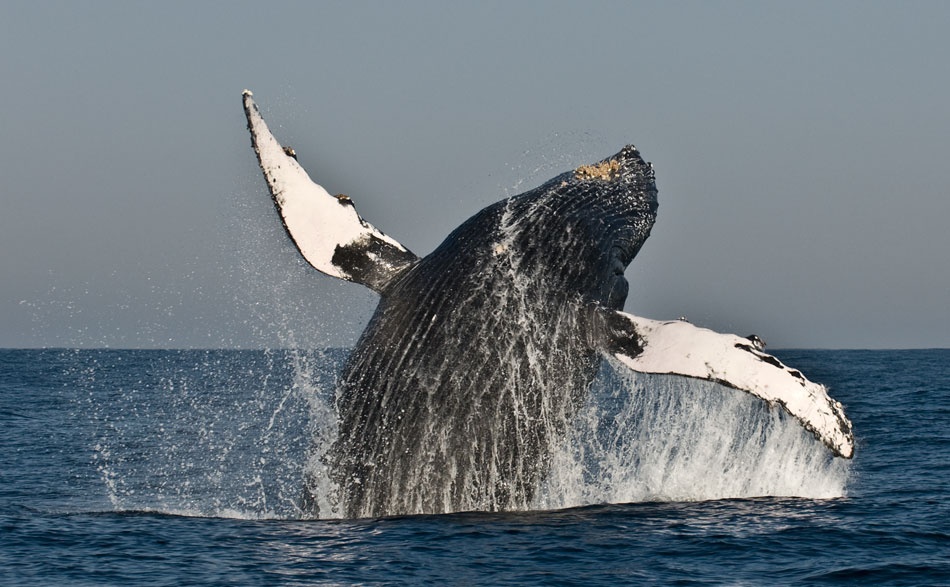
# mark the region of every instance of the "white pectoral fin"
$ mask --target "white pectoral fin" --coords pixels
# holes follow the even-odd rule
[[[283,147],[271,133],[262,117],[250,91],[244,90],[243,102],[253,146],[273,200],[280,214],[286,230],[302,255],[313,267],[328,275],[363,284],[378,292],[395,275],[418,260],[416,256],[396,241],[374,227],[359,216],[351,200],[345,196],[332,196],[321,186],[313,182],[297,161],[292,149]]]
[[[840,403],[830,398],[824,386],[810,381],[798,371],[784,365],[776,358],[758,350],[750,339],[730,334],[722,334],[681,321],[656,321],[614,311],[608,318],[611,338],[610,352],[623,364],[636,372],[679,375],[713,381],[749,393],[774,405],[779,404],[837,455],[846,458],[853,457],[854,445],[851,425]]]

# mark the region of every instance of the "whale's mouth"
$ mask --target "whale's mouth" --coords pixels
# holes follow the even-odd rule
[[[634,239],[624,235],[621,235],[615,238],[610,250],[611,262],[620,264],[621,274],[632,261],[636,254],[637,248],[636,243]]]
[[[611,271],[614,276],[623,276],[625,272],[626,266],[623,262],[621,256],[622,252],[618,250],[611,255],[611,260],[610,267]]]
[[[627,265],[624,261],[625,257],[625,252],[623,248],[619,246],[613,246],[610,251],[608,265],[609,284],[606,294],[606,303],[608,307],[619,308],[623,307],[625,301],[629,290],[629,285],[625,276],[625,270]]]

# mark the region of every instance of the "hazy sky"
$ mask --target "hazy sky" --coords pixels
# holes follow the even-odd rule
[[[654,233],[626,273],[632,287],[626,310],[656,319],[687,315],[693,323],[739,334],[758,333],[774,347],[950,347],[950,10],[949,2],[656,2],[482,2],[459,5],[449,2],[5,2],[0,3],[0,346],[216,347],[351,344],[375,306],[375,295],[357,285],[338,282],[304,266],[283,234],[252,152],[239,99],[249,87],[278,138],[295,147],[301,164],[332,193],[348,193],[364,217],[420,255],[431,251],[458,223],[492,202],[634,142],[656,167],[660,206]]]

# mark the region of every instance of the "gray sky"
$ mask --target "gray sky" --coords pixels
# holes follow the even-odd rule
[[[485,205],[634,142],[657,169],[660,209],[653,235],[626,274],[632,285],[626,310],[657,319],[686,315],[696,324],[741,334],[758,333],[774,347],[950,347],[950,167],[945,160],[950,127],[950,2],[808,2],[512,3],[208,2],[7,2],[0,3],[0,195],[0,346],[243,347],[350,345],[375,307],[375,294],[307,269],[282,233],[251,150],[240,103],[241,91],[249,87],[278,138],[295,147],[301,162],[329,191],[349,193],[363,216],[420,255],[431,251],[451,229]]]

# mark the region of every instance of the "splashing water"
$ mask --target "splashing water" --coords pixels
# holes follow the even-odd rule
[[[83,351],[81,355],[88,366],[81,383],[89,392],[83,410],[95,420],[94,460],[115,511],[152,511],[192,516],[256,518],[300,518],[299,501],[308,451],[312,442],[332,442],[335,423],[331,407],[335,378],[345,353],[331,349],[324,352],[274,351]]]
[[[336,377],[346,353],[332,351],[309,353],[290,351],[101,351],[85,375],[91,409],[96,420],[95,460],[114,511],[153,511],[193,516],[288,519],[310,516],[299,508],[304,475],[315,480],[321,518],[339,517],[333,486],[321,457],[335,439],[336,416],[332,405]],[[784,413],[740,392],[702,381],[666,376],[622,375],[606,361],[571,429],[552,459],[552,467],[531,509],[557,509],[597,503],[697,500],[760,496],[838,497],[845,494],[850,462],[829,457],[826,449]]]

